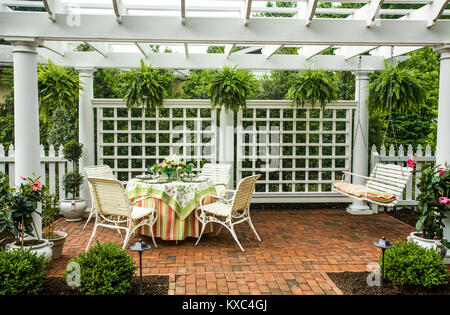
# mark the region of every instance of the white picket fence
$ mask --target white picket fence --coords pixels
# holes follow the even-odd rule
[[[415,152],[411,145],[407,146],[406,153],[403,146],[399,145],[397,150],[392,144],[387,152],[385,146],[381,146],[379,153],[375,145],[372,147],[371,158],[371,170],[375,164],[379,162],[388,164],[403,165],[410,157],[414,157],[416,163],[414,169],[413,174],[406,187],[401,200],[399,201],[398,206],[415,206],[419,203],[415,200],[420,190],[416,187],[419,181],[417,177],[420,177],[420,172],[421,164],[425,162],[430,162],[435,163],[436,158],[433,154],[431,147],[428,144],[424,151],[422,146],[418,145]],[[375,206],[374,210],[377,211],[379,207]]]
[[[65,192],[63,188],[62,180],[65,173],[72,170],[72,165],[65,160],[62,153],[63,147],[61,144],[57,153],[51,144],[47,153],[42,144],[41,146],[41,176],[40,181],[49,187],[50,193],[58,195],[60,199],[65,198]],[[0,172],[6,173],[9,177],[9,182],[11,187],[15,185],[15,164],[14,160],[15,154],[14,146],[10,145],[7,149],[0,143]]]

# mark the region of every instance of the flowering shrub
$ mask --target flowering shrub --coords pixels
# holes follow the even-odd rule
[[[424,238],[431,239],[438,239],[442,240],[442,243],[448,247],[449,243],[443,237],[443,230],[444,226],[443,222],[450,209],[450,171],[445,163],[444,167],[440,165],[434,166],[428,163],[423,163],[421,169],[420,181],[417,187],[421,191],[417,198],[419,202],[418,208],[421,213],[421,215],[416,224],[416,228],[418,231],[422,231]]]
[[[41,194],[41,184],[39,180],[39,177],[35,179],[21,177],[25,182],[20,184],[20,186],[16,189],[11,189],[4,193],[1,199],[0,216],[4,221],[0,227],[0,234],[6,230],[15,236],[17,243],[20,239],[23,245],[24,233],[33,237],[33,228],[34,224],[31,214],[37,211],[38,202],[42,201]]]

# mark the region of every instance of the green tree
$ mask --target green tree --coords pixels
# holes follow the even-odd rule
[[[97,70],[94,74],[94,98],[123,98],[123,93],[121,87],[122,74],[120,70],[116,68],[102,68]]]

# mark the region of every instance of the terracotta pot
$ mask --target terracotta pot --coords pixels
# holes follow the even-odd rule
[[[47,239],[54,244],[52,248],[53,252],[52,257],[52,259],[57,259],[61,257],[62,255],[63,247],[65,242],[68,235],[67,233],[60,231],[53,231],[53,234],[55,234],[59,236],[57,237]]]
[[[38,256],[39,256],[43,255],[46,259],[51,259],[52,257],[52,250],[53,242],[47,241],[49,240],[42,239],[42,243],[37,245],[32,245],[28,246],[24,245],[23,247],[25,250],[29,250],[32,252],[36,252]],[[22,248],[21,245],[16,245],[14,241],[13,243],[6,244],[5,249],[9,251],[20,249]]]
[[[87,207],[87,202],[86,200],[81,198],[76,198],[78,199],[64,199],[60,201],[60,208],[61,214],[65,217],[67,221],[81,221],[85,210]]]

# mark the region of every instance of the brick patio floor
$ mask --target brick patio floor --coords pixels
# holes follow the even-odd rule
[[[225,228],[217,235],[211,234],[201,240],[198,246],[194,246],[195,239],[189,238],[183,241],[163,241],[157,237],[158,248],[154,248],[150,237],[141,237],[153,248],[143,253],[143,275],[169,275],[169,294],[185,295],[208,294],[269,294],[273,295],[288,294],[343,294],[325,273],[348,271],[365,271],[367,263],[378,261],[379,250],[373,246],[373,242],[383,236],[392,241],[405,238],[414,228],[383,213],[369,216],[353,216],[342,210],[301,210],[255,211],[251,212],[254,225],[263,241],[258,243],[246,222],[236,226],[236,232],[246,252],[242,253],[230,234]],[[78,222],[67,222],[61,217],[59,224],[69,235],[64,248],[63,257],[50,263],[48,276],[59,276],[65,269],[70,258],[81,253],[85,249],[93,227],[93,219],[88,225],[86,229],[82,231],[85,220]],[[95,240],[102,242],[111,241],[121,245],[122,241],[118,233],[114,230],[99,228]],[[128,244],[134,244],[140,236],[136,236]],[[138,254],[128,250],[135,258],[138,263]]]

